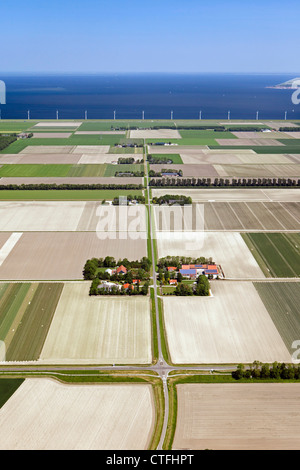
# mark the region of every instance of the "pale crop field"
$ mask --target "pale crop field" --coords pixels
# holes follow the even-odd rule
[[[147,247],[146,240],[142,239],[131,239],[125,232],[125,239],[118,239],[119,234],[110,234],[90,232],[24,232],[21,238],[4,261],[0,268],[0,280],[68,280],[83,279],[82,271],[86,260],[95,257],[113,256],[117,260],[126,257],[130,260],[140,259],[144,256],[147,256]]]
[[[0,231],[75,231],[85,207],[85,202],[78,201],[5,201],[0,201]]]
[[[123,297],[97,296],[89,296],[90,281],[82,283],[69,283],[65,285],[40,357],[41,361],[45,363],[88,363],[111,364],[117,363],[122,364],[149,364],[152,360],[150,307],[149,298],[142,296]]]
[[[28,146],[21,150],[19,153],[23,155],[24,154],[52,154],[57,153],[61,154],[70,153],[74,150],[76,146],[68,145],[40,145],[32,146],[28,145]]]
[[[299,402],[300,384],[292,383],[247,384],[243,383],[238,384],[177,384],[178,403],[177,424],[172,449],[192,449],[199,450],[203,449],[220,450],[300,450],[300,406]]]
[[[31,378],[25,380],[18,389],[0,410],[0,448],[6,450],[140,450],[147,449],[150,441],[153,430],[155,417],[153,393],[151,385],[137,384],[120,384],[68,385],[44,378]]]
[[[83,123],[81,122],[65,122],[63,121],[59,122],[55,121],[57,122],[50,121],[52,122],[40,122],[34,125],[36,126],[33,127],[51,127],[55,128],[64,127],[72,127],[76,128],[80,126]]]
[[[159,188],[161,189],[152,188],[152,196],[159,197],[167,194],[191,196],[193,202],[198,202],[207,201],[212,202],[217,201],[265,201],[300,202],[300,189],[296,188],[290,189],[286,188],[280,189],[275,188],[257,189],[238,188],[234,189],[181,189],[173,188],[167,189]]]
[[[203,256],[207,258],[212,258],[215,263],[221,266],[226,278],[243,279],[261,279],[265,277],[253,256],[241,236],[238,232],[175,232],[156,232],[157,238],[158,257],[161,258],[170,255],[177,256],[198,257]]]
[[[255,360],[263,362],[291,362],[291,356],[252,283],[243,281],[229,282],[219,280],[211,282],[212,297],[163,297],[165,327],[170,354],[173,363],[180,364],[191,364],[195,363],[210,364],[251,363]]]
[[[131,130],[130,133],[130,138],[135,139],[135,138],[148,139],[181,139],[181,135],[180,134],[177,130],[173,129],[151,129],[147,130]]]

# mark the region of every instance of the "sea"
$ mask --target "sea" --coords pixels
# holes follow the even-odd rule
[[[6,84],[6,104],[0,104],[1,119],[45,119],[118,119],[122,120],[135,119],[155,120],[186,119],[250,120],[257,119],[265,120],[300,119],[300,105],[292,103],[292,90],[268,88],[300,76],[296,74],[170,74],[149,73],[145,74],[92,74],[88,75],[70,74],[5,74],[0,72],[0,79]]]

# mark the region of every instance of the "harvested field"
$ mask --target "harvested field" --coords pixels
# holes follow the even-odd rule
[[[121,244],[119,238],[113,239],[110,238],[100,239],[95,232],[28,232],[23,234],[21,238],[7,257],[0,268],[0,279],[3,280],[43,280],[82,279],[82,273],[83,267],[87,259],[94,257],[103,257],[110,255],[118,259],[126,257],[130,260],[140,259],[147,254],[146,240],[140,239],[123,239]]]
[[[265,165],[252,164],[234,165],[226,164],[228,165],[221,165],[219,166],[215,165],[215,168],[218,172],[220,177],[248,178],[300,178],[300,164],[281,164],[277,165],[273,164]]]
[[[268,132],[245,132],[241,131],[243,132],[232,132],[232,135],[233,134],[240,139],[259,139],[264,138],[262,139],[267,139],[271,138],[272,139],[289,138],[289,137],[288,133],[278,132],[274,131]]]
[[[294,132],[286,132],[283,134],[292,138],[299,139],[300,139],[300,131],[296,131]],[[285,138],[287,137],[282,137]]]
[[[247,233],[243,234],[243,238],[266,276],[271,277],[279,277],[283,278],[294,277],[300,277],[300,233]]]
[[[116,131],[109,130],[105,131],[77,131],[73,134],[80,135],[125,135],[126,133],[126,131]]]
[[[87,154],[105,154],[109,152],[110,146],[108,145],[78,145],[73,148],[72,153],[84,155]]]
[[[173,129],[141,129],[137,130],[131,130],[130,133],[130,138],[133,139],[139,138],[140,139],[181,139],[181,135],[180,134],[177,130]]]
[[[41,354],[40,360],[45,363],[77,363],[120,364],[149,364],[152,360],[151,334],[150,302],[148,297],[136,296],[122,298],[118,297],[101,297],[89,296],[90,281],[81,283],[69,283],[65,284],[54,318]]]
[[[19,153],[21,154],[0,155],[0,164],[46,164],[78,164],[81,157],[80,155],[75,155],[67,153],[59,154],[54,153],[44,154],[34,154]]]
[[[207,164],[200,164],[202,165],[194,164],[171,164],[173,165],[167,164],[164,165],[160,164],[155,164],[150,166],[150,170],[153,170],[157,172],[161,172],[163,168],[164,169],[169,169],[182,170],[183,174],[183,177],[192,177],[196,178],[207,177],[219,177],[218,173],[213,165]]]
[[[226,202],[210,202],[204,203],[204,212],[205,230],[234,230],[243,231],[248,230],[253,231],[257,230],[261,231],[274,230],[272,231],[300,230],[300,205],[296,201],[295,203],[289,202],[285,203],[275,202]]]
[[[52,154],[57,153],[62,154],[71,153],[75,148],[75,146],[69,145],[31,145],[33,146],[28,145],[18,153],[21,154]],[[79,152],[82,153],[84,152]]]
[[[264,274],[249,250],[241,235],[237,232],[196,232],[192,233],[182,232],[181,233],[175,232],[163,233],[157,232],[157,246],[159,258],[170,255],[196,257],[200,256],[211,257],[215,263],[221,265],[226,278],[245,279],[251,279],[264,278]]]
[[[265,138],[249,139],[243,138],[245,139],[216,139],[217,143],[222,146],[250,146],[248,147],[255,146],[283,146],[285,145],[277,140],[276,140],[269,138]]]
[[[33,138],[69,138],[72,134],[73,133],[56,132],[58,133],[44,132],[46,133],[39,132],[37,133],[33,133]]]
[[[165,146],[157,145],[148,145],[148,153],[151,154],[172,154],[176,153],[177,154],[186,153],[193,152],[191,153],[202,151],[205,153],[205,150],[209,150],[207,146],[208,145],[179,145],[175,144],[177,145],[163,145]]]
[[[284,122],[270,121],[271,122],[266,122],[265,124],[270,127],[276,130],[279,130],[279,128],[284,127],[300,127],[296,124],[291,122],[285,121]]]
[[[253,188],[249,189],[247,188],[225,189],[176,189],[178,188],[167,189],[159,188],[161,189],[152,188],[152,195],[156,197],[171,193],[175,195],[183,195],[190,196],[194,202],[212,201],[257,201],[300,202],[300,189],[296,188],[288,189],[290,188],[284,188],[280,189],[274,188],[259,189]]]
[[[78,162],[80,164],[110,164],[114,162],[117,162],[118,157],[115,156],[117,155],[111,154],[85,154],[80,157],[80,158]],[[129,155],[129,157],[136,157],[136,155]]]
[[[84,211],[86,203],[81,201],[56,201],[50,202],[24,201],[20,202],[6,201],[0,201],[0,231],[19,231],[23,232],[46,231],[75,231]]]
[[[291,356],[252,283],[243,281],[230,282],[222,281],[211,281],[212,297],[163,297],[165,327],[168,345],[172,362],[176,364],[191,364],[195,363],[208,364],[220,364],[251,363],[255,360],[271,363],[275,361],[282,362],[290,362]]]
[[[299,450],[299,398],[300,384],[293,383],[247,384],[177,384],[178,402],[177,425],[172,449],[183,449],[242,450]]]
[[[65,122],[63,121],[57,122],[50,121],[52,122],[40,122],[36,124],[35,125],[34,127],[56,127],[78,127],[83,123],[81,122]]]
[[[8,239],[1,248],[0,251],[0,267],[4,263],[6,259],[10,254],[13,249],[23,235],[22,233],[12,233]]]
[[[139,384],[80,385],[74,384],[68,385],[44,378],[31,378],[25,380],[0,411],[0,445],[3,450],[108,450],[114,449],[133,450],[147,449],[153,431],[155,418],[154,402],[151,385]]]
[[[296,347],[293,347],[293,342],[299,340],[300,336],[300,320],[299,315],[300,293],[300,283],[296,282],[256,282],[254,285],[280,334],[287,348],[291,355],[295,352]],[[299,354],[296,354],[297,358],[296,358],[299,362]],[[290,363],[292,360],[291,356]]]

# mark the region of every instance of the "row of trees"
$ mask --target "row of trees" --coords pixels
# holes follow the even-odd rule
[[[232,377],[237,380],[244,379],[267,379],[300,380],[300,365],[292,364],[288,364],[275,362],[270,365],[267,363],[262,363],[258,361],[254,361],[247,369],[244,364],[238,364],[236,371],[232,371]]]
[[[211,257],[207,258],[203,257],[203,256],[196,258],[180,256],[165,256],[167,257],[160,258],[157,263],[158,268],[163,270],[165,269],[166,271],[167,267],[175,267],[178,269],[180,269],[182,265],[209,264],[214,264],[213,260]]]
[[[191,197],[182,195],[173,195],[168,194],[158,197],[153,197],[152,199],[152,203],[155,204],[161,205],[165,204],[170,205],[174,205],[174,204],[183,206],[184,205],[188,205],[192,204],[192,200]]]
[[[17,184],[0,185],[0,190],[115,190],[119,189],[126,190],[143,190],[143,184],[60,184],[50,183],[42,184],[27,184],[15,185]]]
[[[210,178],[152,178],[149,183],[150,186],[157,187],[228,187],[300,187],[300,179],[282,178],[238,178],[240,179],[232,178],[214,178],[214,181]]]
[[[117,177],[143,177],[145,176],[144,171],[133,171],[130,170],[126,171],[116,171],[114,176]]]
[[[0,135],[0,151],[4,149],[9,146],[9,145],[17,140],[17,136],[14,134],[10,135]]]

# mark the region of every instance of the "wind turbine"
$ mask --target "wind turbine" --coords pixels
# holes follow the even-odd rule
[[[28,120],[30,120],[30,110],[28,110],[27,113]]]
[[[230,109],[228,112],[228,120],[230,120]]]
[[[173,120],[173,111],[171,111],[171,120]]]
[[[87,109],[85,112],[85,120],[87,120]]]
[[[202,117],[202,111],[200,111],[199,114],[199,118],[201,121]]]
[[[285,121],[287,118],[287,111],[285,111]]]
[[[260,119],[259,118],[259,111],[257,111],[256,114],[256,120]]]
[[[116,118],[116,111],[114,111],[114,121]]]
[[[144,121],[144,111],[142,111],[142,118]]]
[[[56,118],[58,121],[58,110],[56,110]]]

